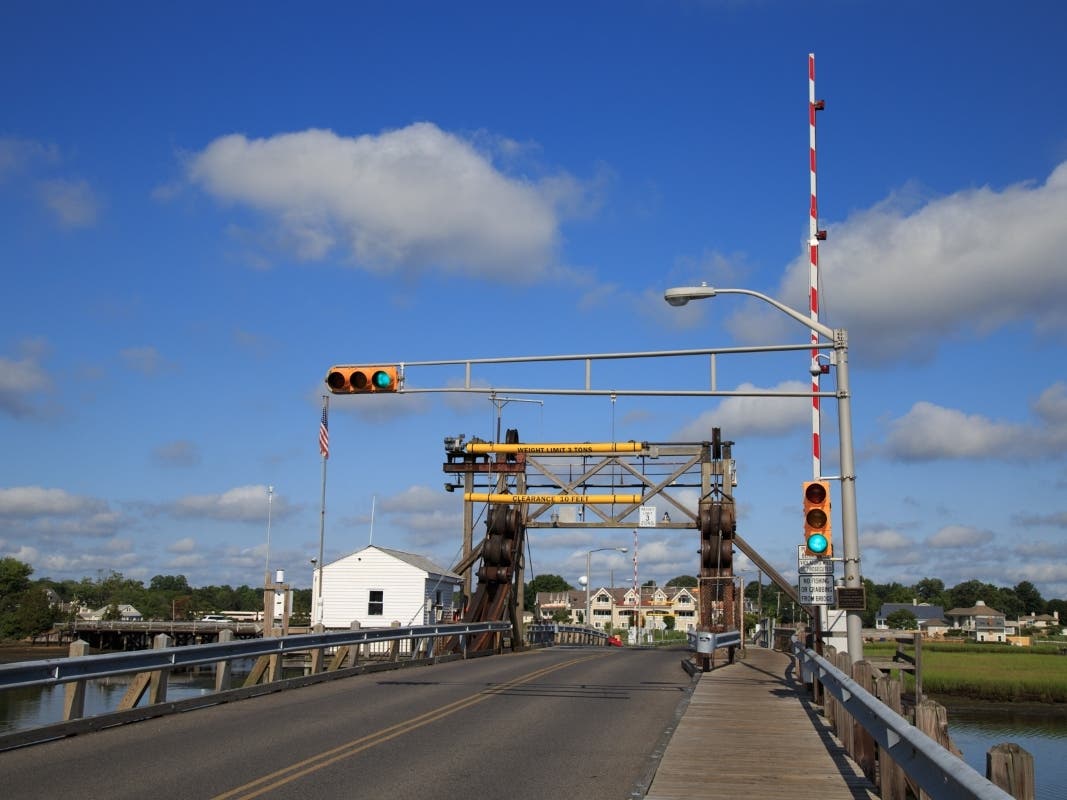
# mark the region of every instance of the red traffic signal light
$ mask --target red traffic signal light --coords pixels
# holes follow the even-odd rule
[[[326,382],[331,392],[335,394],[360,393],[380,393],[385,392],[394,393],[399,391],[402,382],[399,370],[396,366],[359,366],[344,365],[331,367],[326,378]]]
[[[811,481],[803,484],[804,533],[805,555],[823,558],[833,556],[830,489],[828,481]]]

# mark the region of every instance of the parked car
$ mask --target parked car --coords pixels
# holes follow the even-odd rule
[[[610,646],[622,647],[622,642],[620,637],[614,635],[609,637],[607,641]]]
[[[217,614],[210,614],[202,616],[201,621],[208,622],[214,622],[218,623],[225,622],[233,622],[232,618],[225,615]]]

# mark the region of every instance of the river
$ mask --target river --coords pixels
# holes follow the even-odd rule
[[[948,710],[949,732],[953,741],[962,752],[965,761],[983,776],[986,771],[986,753],[992,746],[1002,743],[1015,743],[1031,754],[1035,762],[1035,800],[1067,800],[1067,709],[1055,704],[1002,704],[956,701],[951,698],[938,697]]]

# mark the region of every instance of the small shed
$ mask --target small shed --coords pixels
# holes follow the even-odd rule
[[[452,621],[458,617],[462,577],[420,555],[371,545],[325,565],[313,575],[311,623],[322,622],[326,629],[349,628],[354,621],[362,627],[387,627],[397,620],[402,627]],[[322,580],[321,608],[319,588]]]

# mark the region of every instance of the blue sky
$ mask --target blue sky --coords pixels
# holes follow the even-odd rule
[[[319,545],[321,462],[316,441],[324,376],[329,365],[801,343],[808,331],[757,300],[727,296],[674,309],[662,301],[664,288],[698,283],[754,289],[806,310],[808,211],[807,53],[817,55],[819,190],[823,322],[849,330],[862,573],[876,581],[1033,581],[1047,598],[1067,596],[1067,57],[1067,11],[1058,3],[807,2],[466,3],[255,4],[8,3],[0,39],[0,237],[6,290],[0,296],[0,552],[32,563],[37,577],[185,574],[193,584],[260,582],[267,562],[268,486],[273,486],[269,564],[306,586]],[[462,496],[443,491],[444,436],[493,437],[496,411],[485,395],[408,394],[331,400],[325,548],[328,560],[356,550],[372,541],[453,563],[460,548]],[[720,426],[738,461],[739,531],[784,573],[795,573],[802,481],[811,479],[811,419],[806,400],[549,397],[502,407],[502,422],[528,441],[698,441]],[[533,532],[529,574],[559,573],[576,583],[590,548],[633,545],[631,528],[618,531]],[[806,354],[720,358],[720,388],[807,386]],[[707,380],[706,360],[656,360],[595,373],[605,388],[686,388]],[[641,580],[696,573],[695,534],[641,531]],[[630,555],[597,554],[592,583],[629,580]],[[554,378],[530,366],[480,378],[495,385],[536,386]],[[824,474],[837,475],[836,407],[824,411]],[[409,386],[447,386],[463,373],[411,368]]]

